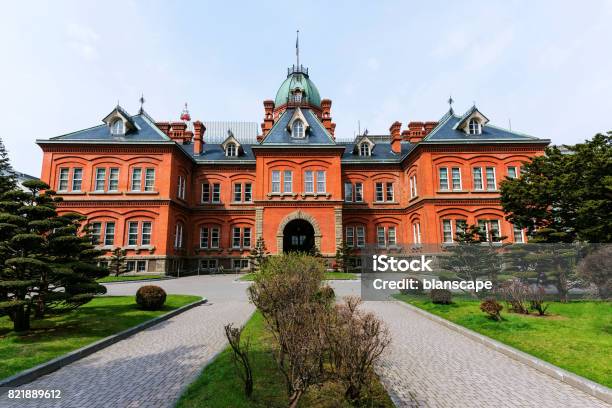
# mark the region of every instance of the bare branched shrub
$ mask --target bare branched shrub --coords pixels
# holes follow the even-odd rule
[[[374,365],[390,342],[389,332],[382,322],[371,313],[364,313],[358,309],[360,302],[358,297],[347,297],[344,304],[337,305],[334,311],[329,317],[326,334],[328,340],[330,360],[334,375],[345,386],[345,396],[349,401],[358,402],[361,398],[364,387],[371,383],[375,374],[373,369]]]
[[[512,279],[500,285],[500,291],[505,301],[508,306],[508,310],[515,313],[526,314],[530,314],[526,305],[529,293],[529,286],[516,279]]]
[[[489,298],[481,302],[480,306],[480,310],[487,314],[490,319],[497,321],[502,321],[500,313],[503,307],[495,298]]]
[[[247,338],[245,342],[241,342],[242,333],[245,326],[236,329],[231,323],[224,326],[226,337],[233,351],[233,360],[237,371],[244,384],[245,396],[250,397],[253,391],[253,376],[249,358],[250,342],[250,338]]]
[[[530,287],[528,293],[528,297],[530,305],[530,309],[537,311],[539,316],[544,316],[549,305],[544,305],[545,291],[543,287],[539,286],[533,286],[535,287]]]

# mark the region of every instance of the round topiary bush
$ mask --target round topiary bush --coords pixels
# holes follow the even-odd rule
[[[161,287],[153,285],[146,285],[139,288],[136,294],[136,302],[142,309],[147,310],[157,310],[161,309],[165,302],[166,298],[166,293]]]
[[[432,302],[436,304],[448,304],[452,303],[452,295],[450,290],[444,289],[432,289],[430,292],[430,297]]]

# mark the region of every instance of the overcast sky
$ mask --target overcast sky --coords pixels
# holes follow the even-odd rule
[[[310,68],[310,75],[323,97],[333,99],[332,113],[339,138],[352,138],[359,122],[373,134],[387,132],[391,122],[438,120],[448,109],[447,100],[451,93],[458,113],[467,110],[474,102],[492,123],[506,128],[511,118],[512,129],[550,139],[555,143],[575,143],[612,128],[612,1],[520,1],[370,2],[366,3],[317,1],[254,2],[120,1],[13,1],[3,3],[0,30],[0,132],[16,169],[39,177],[42,155],[34,139],[47,138],[100,124],[118,101],[129,112],[136,113],[141,92],[147,101],[144,108],[157,120],[177,120],[184,102],[188,102],[193,119],[262,121],[264,99],[272,99],[295,58],[295,30],[300,29],[301,62]]]

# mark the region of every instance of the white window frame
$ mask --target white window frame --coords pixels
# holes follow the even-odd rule
[[[271,192],[275,194],[280,194],[281,192],[281,171],[279,170],[272,170],[271,175]]]
[[[116,192],[119,188],[119,179],[120,169],[117,167],[111,167],[113,168],[109,168],[108,177],[108,191]]]
[[[305,138],[305,133],[304,124],[301,119],[297,119],[293,122],[292,127],[292,137],[296,138],[301,139]]]
[[[251,248],[252,234],[252,232],[251,227],[243,227],[242,230],[242,248]]]
[[[323,170],[317,170],[316,173],[316,190],[317,194],[326,193],[326,172]]]
[[[468,123],[468,133],[472,135],[478,135],[482,133],[482,126],[479,120],[475,118],[471,118]]]
[[[371,156],[371,151],[369,143],[365,142],[362,142],[359,146],[359,155],[362,156]]]
[[[452,167],[451,170],[451,180],[452,190],[462,190],[462,183],[461,168],[459,167]],[[457,178],[454,177],[457,176]]]
[[[385,227],[383,226],[377,226],[377,236],[376,234],[377,240],[377,246],[380,248],[385,248],[386,246],[386,238]]]
[[[234,186],[233,197],[233,201],[236,202],[242,202],[242,196],[243,198],[242,191],[242,184],[240,183],[235,183]]]
[[[140,167],[132,167],[131,172],[130,191],[136,191],[138,192],[142,190],[142,170],[144,170]]]
[[[420,222],[416,222],[412,224],[413,230],[413,240],[415,244],[421,244],[422,242],[421,230],[420,226]]]
[[[63,167],[59,169],[58,176],[58,191],[61,192],[67,192],[69,187],[69,180],[70,174],[69,176],[70,169],[67,167]]]
[[[241,228],[239,227],[232,227],[232,248],[235,249],[240,249],[242,244],[241,239]]]
[[[155,185],[155,168],[146,168],[145,170],[144,191],[146,192],[150,192],[154,191]]]
[[[450,219],[443,219],[442,222],[442,233],[443,243],[452,243],[454,242],[454,238],[452,220]]]
[[[292,193],[293,191],[293,172],[290,170],[284,170],[283,173],[283,193]]]
[[[355,228],[352,226],[347,226],[345,229],[345,233],[346,245],[351,248],[355,246]]]
[[[483,167],[473,167],[472,173],[473,177],[474,190],[479,191],[484,191],[485,184],[484,183],[483,171]],[[479,182],[479,185],[477,185],[477,182]]]
[[[238,150],[237,145],[234,143],[228,143],[226,147],[226,156],[229,157],[236,157],[239,155],[237,154]]]
[[[216,249],[220,248],[221,234],[221,232],[219,227],[211,227],[210,230],[210,248],[212,249]]]
[[[128,221],[127,226],[127,246],[132,247],[137,247],[139,242],[139,222],[137,221]],[[133,228],[133,227],[135,227],[135,232]]]
[[[177,248],[183,248],[183,225],[181,222],[177,222],[175,228],[175,234],[174,247]]]
[[[392,182],[388,182],[386,183],[385,184],[385,201],[388,202],[394,202],[394,183]]]
[[[214,183],[212,184],[211,193],[211,203],[217,204],[221,203],[221,184],[219,183]]]
[[[350,182],[345,182],[344,185],[344,193],[345,197],[344,201],[347,202],[352,202],[354,201],[353,188],[353,184]]]
[[[485,168],[485,172],[486,180],[485,179],[486,185],[486,190],[489,191],[493,191],[497,190],[496,173],[496,168],[490,166]],[[493,187],[491,188],[489,185],[490,178],[489,177],[489,171],[493,172],[492,173],[492,183]]]
[[[99,221],[95,221],[90,223],[90,228],[91,240],[93,245],[100,245],[101,242],[103,242],[101,238],[102,238],[102,225],[103,223]]]
[[[384,188],[384,183],[382,182],[376,182],[375,185],[375,202],[384,202],[385,194]]]
[[[415,174],[414,174],[410,176],[409,181],[410,187],[410,191],[411,197],[409,198],[414,198],[418,196],[417,183],[417,178]]]
[[[450,191],[450,187],[449,174],[448,167],[439,167],[438,175],[439,179],[439,190],[442,191]],[[442,177],[444,173],[445,177]],[[445,182],[445,185],[443,185],[443,182]]]
[[[210,234],[209,227],[204,226],[200,226],[200,242],[199,247],[202,249],[209,248],[210,242]]]
[[[521,243],[521,244],[526,242],[524,229],[519,228],[515,225],[513,223],[513,238],[515,243]],[[519,237],[518,241],[517,239],[517,233]]]
[[[516,166],[508,166],[507,169],[507,177],[510,179],[514,179],[518,177],[518,167]],[[511,170],[513,174],[511,174]]]
[[[252,183],[245,183],[244,186],[244,202],[252,202]]]
[[[185,199],[186,191],[186,180],[185,176],[179,174],[178,179],[178,186],[177,197],[184,200]]]
[[[211,185],[208,183],[202,183],[201,194],[201,202],[204,203],[210,203],[211,199]],[[205,197],[208,196],[207,198]]]
[[[393,246],[397,245],[397,228],[394,226],[390,226],[386,228],[387,230],[387,246]]]
[[[307,193],[314,193],[314,171],[312,170],[306,170],[304,173],[304,192]]]
[[[79,167],[77,167],[72,169],[72,177],[71,190],[74,192],[79,192],[82,190],[83,172],[83,168]]]
[[[140,223],[140,245],[143,246],[150,246],[152,241],[152,221],[143,221],[141,222]],[[145,230],[148,229],[148,231]]]
[[[104,246],[113,246],[114,244],[115,239],[116,225],[114,221],[107,221],[105,224],[104,229],[104,233],[103,240]]]
[[[125,125],[123,121],[124,120],[118,119],[111,123],[111,133],[114,135],[124,135],[125,133]]]
[[[361,225],[356,227],[356,247],[361,248],[365,247],[365,226]]]

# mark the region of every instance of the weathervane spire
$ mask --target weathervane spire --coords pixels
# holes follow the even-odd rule
[[[299,69],[300,64],[299,61],[299,30],[297,30],[296,33],[296,50],[297,68]]]
[[[142,114],[144,110],[143,107],[144,104],[146,100],[144,98],[144,94],[142,93],[141,92],[141,96],[139,100],[140,104],[140,110],[139,110],[141,114]]]
[[[453,97],[452,99],[452,95],[450,96],[449,97],[448,102],[449,106],[449,110],[452,114],[453,112],[452,104],[454,103]]]

